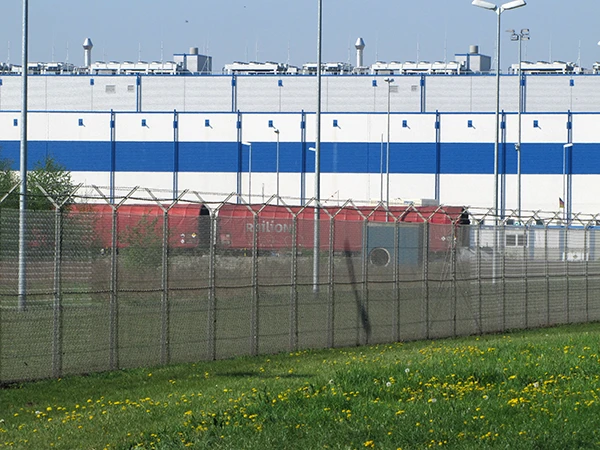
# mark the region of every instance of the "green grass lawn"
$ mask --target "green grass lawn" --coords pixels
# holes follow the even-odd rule
[[[447,448],[576,449],[600,447],[600,323],[471,338],[312,351],[148,369],[131,370],[5,386],[0,391],[0,447],[30,449],[181,449],[185,448],[270,449],[354,449],[367,448],[396,449]]]

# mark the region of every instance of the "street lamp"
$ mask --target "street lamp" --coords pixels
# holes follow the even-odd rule
[[[26,310],[26,216],[27,194],[27,139],[28,91],[28,0],[23,0],[22,46],[22,97],[21,118],[20,141],[20,189],[19,212],[18,275],[18,301],[19,309]]]
[[[314,192],[316,202],[314,212],[314,228],[313,251],[313,293],[318,295],[319,289],[319,258],[320,236],[320,160],[321,134],[321,105],[322,83],[322,7],[323,3],[322,0],[318,0],[317,48],[317,94],[316,117],[315,161],[315,169]]]
[[[386,205],[389,209],[390,183],[390,124],[391,102],[391,85],[394,81],[393,77],[384,79],[388,86],[387,99],[387,136],[386,159]]]
[[[506,31],[511,33],[511,41],[518,41],[519,44],[518,49],[518,138],[514,148],[517,152],[517,163],[518,207],[518,217],[520,222],[522,208],[522,173],[521,169],[522,119],[523,99],[522,95],[523,91],[522,80],[522,40],[529,41],[530,37],[529,29],[523,29],[518,33],[517,33],[512,29]]]
[[[249,167],[248,173],[249,171],[248,184],[248,190],[249,202],[251,205],[252,201],[252,143],[248,142],[242,142],[242,145],[250,147],[249,148],[249,162],[248,169]]]
[[[518,8],[526,5],[525,0],[514,0],[499,6],[483,0],[473,0],[472,5],[485,9],[494,11],[497,15],[497,29],[496,58],[497,62],[496,67],[496,103],[495,116],[496,122],[495,131],[494,154],[494,208],[496,219],[498,219],[498,195],[499,183],[498,179],[499,159],[500,120],[500,45],[501,15],[504,11]]]

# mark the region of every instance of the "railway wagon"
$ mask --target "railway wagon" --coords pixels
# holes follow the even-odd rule
[[[393,206],[387,211],[380,207],[363,206],[341,207],[328,206],[319,208],[320,220],[320,248],[328,251],[331,243],[335,252],[363,252],[370,225],[376,224],[391,228],[407,223],[429,223],[429,251],[447,251],[455,237],[455,226],[468,223],[468,215],[463,207],[411,206]],[[278,251],[293,248],[293,241],[295,236],[297,250],[314,248],[314,208],[297,206],[224,204],[213,211],[216,216],[216,245],[221,249],[246,250],[253,249],[255,236],[257,249],[264,251]],[[165,213],[168,221],[167,241],[171,249],[192,249],[205,248],[209,245],[211,233],[210,210],[203,204],[178,203],[169,208],[154,204],[123,204],[116,211],[116,239],[117,249],[135,245],[159,245],[163,240]],[[113,208],[107,204],[76,204],[71,207],[71,213],[86,221],[91,229],[90,244],[105,249],[111,248],[113,244]]]

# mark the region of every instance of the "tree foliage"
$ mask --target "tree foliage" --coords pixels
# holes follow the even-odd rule
[[[3,197],[4,201],[0,204],[2,207],[15,209],[18,208],[18,187],[9,195],[5,198],[4,197],[15,187],[19,181],[19,179],[15,172],[11,170],[12,161],[6,159],[0,158],[0,201]]]
[[[38,184],[58,204],[68,204],[72,202],[69,197],[74,187],[72,180],[71,173],[51,156],[46,156],[43,160],[36,162],[33,170],[28,172],[27,185],[27,209],[34,210],[54,210],[54,205],[43,192],[39,189]],[[12,161],[0,157],[0,200],[20,181],[18,173],[11,169]],[[0,207],[15,209],[19,207],[19,188],[17,187],[0,205]]]

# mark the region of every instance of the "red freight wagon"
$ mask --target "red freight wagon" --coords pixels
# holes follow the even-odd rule
[[[292,249],[294,228],[296,232],[297,248],[312,248],[314,232],[314,208],[291,207],[272,205],[248,205],[226,204],[219,209],[218,218],[218,242],[222,247],[234,249],[253,249],[254,230],[257,229],[257,247],[262,250]],[[389,213],[379,207],[359,206],[361,207],[321,207],[320,218],[320,249],[328,249],[331,223],[333,216],[334,236],[333,251],[347,251],[360,252],[363,247],[364,221],[394,223],[396,219],[401,222],[428,222],[434,225],[430,229],[430,250],[439,251],[448,249],[451,242],[453,224],[462,224],[469,220],[463,207],[423,207],[399,206],[391,207]]]
[[[162,245],[164,212],[158,205],[148,204],[136,204],[130,205],[124,204],[117,209],[117,247],[123,248],[136,243],[140,245]],[[198,204],[187,204],[181,203],[173,206],[168,212],[168,238],[169,246],[173,248],[196,248],[209,241],[209,211],[205,206]],[[70,209],[71,214],[91,228],[90,244],[109,249],[112,245],[112,230],[113,210],[110,204],[73,204]],[[204,216],[205,220],[200,219]]]

